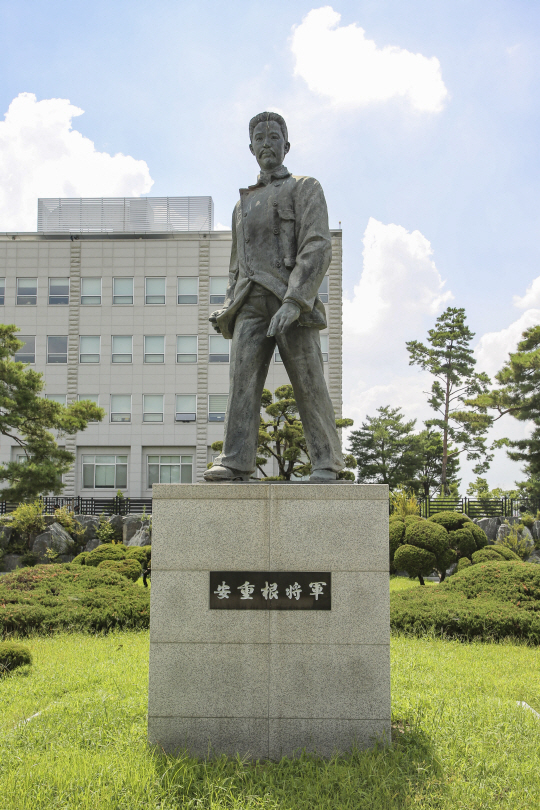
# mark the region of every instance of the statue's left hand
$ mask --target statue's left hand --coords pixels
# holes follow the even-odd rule
[[[267,337],[273,337],[284,332],[299,318],[300,312],[300,308],[293,302],[288,301],[283,303],[271,320],[267,334]]]

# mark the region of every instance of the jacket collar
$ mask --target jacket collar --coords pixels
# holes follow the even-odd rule
[[[287,168],[283,165],[282,165],[274,169],[269,172],[261,171],[258,176],[257,181],[257,185],[267,185],[274,180],[283,179],[291,175]]]

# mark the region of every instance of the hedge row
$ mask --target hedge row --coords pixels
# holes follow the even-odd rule
[[[145,628],[149,626],[149,592],[134,583],[120,573],[102,568],[81,566],[72,564],[44,565],[23,569],[4,576],[0,579],[0,636],[10,633],[25,634],[31,631],[46,633],[56,630],[75,630],[102,631],[114,628]]]
[[[527,640],[536,644],[540,644],[540,566],[519,562],[489,562],[471,566],[435,588],[417,588],[393,594],[391,601],[391,625],[393,629],[413,633],[418,635],[430,630],[465,639],[499,640],[509,636]]]

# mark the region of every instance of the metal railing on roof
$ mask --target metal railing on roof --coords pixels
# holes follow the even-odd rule
[[[213,231],[213,201],[211,196],[190,196],[184,197],[95,198],[38,198],[38,232],[49,233],[130,233],[193,231]]]

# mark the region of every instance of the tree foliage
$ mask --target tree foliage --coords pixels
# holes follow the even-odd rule
[[[442,434],[429,425],[426,429],[417,434],[419,466],[410,484],[416,492],[426,498],[432,497],[440,490],[442,474],[444,451],[444,444]],[[460,481],[457,477],[459,472],[459,456],[450,445],[447,457],[446,476],[447,488],[453,485],[459,485]]]
[[[448,307],[436,321],[435,328],[428,331],[428,346],[418,341],[410,341],[406,343],[410,358],[409,364],[418,366],[435,378],[429,393],[429,404],[439,415],[425,424],[435,426],[441,430],[443,439],[443,451],[441,471],[441,494],[449,494],[449,459],[465,453],[468,460],[477,462],[473,471],[478,475],[487,470],[492,459],[486,446],[486,433],[493,420],[484,410],[471,408],[467,401],[487,392],[490,381],[486,374],[474,372],[475,360],[470,344],[474,336],[465,322],[465,309]]]
[[[351,432],[348,450],[357,460],[357,479],[359,483],[384,483],[389,485],[390,489],[405,488],[418,472],[421,464],[417,438],[414,433],[415,420],[405,421],[401,409],[384,406],[377,408],[377,416],[373,417],[367,416],[365,421],[358,430]]]
[[[43,492],[57,494],[62,491],[61,475],[69,470],[76,458],[72,453],[58,446],[57,441],[51,430],[56,431],[59,438],[85,429],[89,421],[101,421],[105,412],[89,401],[81,401],[65,406],[41,396],[44,386],[43,375],[12,358],[24,344],[15,337],[19,329],[13,325],[0,325],[0,434],[13,440],[25,455],[25,461],[11,461],[0,465],[0,480],[9,483],[2,491],[3,500],[18,501],[34,498]]]
[[[523,470],[527,476],[528,480],[517,485],[522,494],[540,498],[540,324],[524,330],[516,352],[511,354],[501,370],[495,376],[499,387],[481,393],[467,403],[484,413],[488,410],[496,412],[495,421],[508,413],[520,421],[531,421],[535,427],[528,438],[517,440],[501,439],[494,446],[507,446],[509,459],[524,462]]]
[[[260,423],[256,464],[257,468],[264,478],[271,480],[288,480],[305,477],[311,474],[312,468],[302,423],[300,419],[292,385],[286,384],[275,389],[274,398],[268,389],[264,389],[261,402],[261,407],[269,418],[260,417]],[[275,459],[278,469],[278,476],[268,476],[265,466],[270,459]],[[336,420],[336,427],[341,428],[351,426],[354,420],[344,418]],[[355,476],[351,469],[346,469],[339,474],[339,478],[353,480]],[[344,460],[347,468],[353,468],[357,465],[354,457],[346,456]],[[223,441],[218,441],[212,444],[212,450],[222,451]]]

